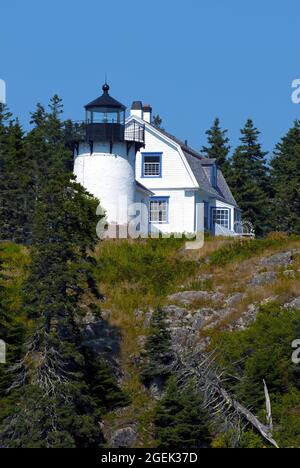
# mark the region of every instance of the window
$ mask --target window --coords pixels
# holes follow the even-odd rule
[[[142,177],[161,177],[161,163],[162,153],[151,153],[145,154],[146,153],[142,154]]]
[[[162,197],[158,198],[152,198],[150,201],[150,223],[165,224],[169,223],[168,222],[169,202],[169,198],[165,197]]]
[[[227,229],[230,229],[230,210],[228,209],[221,209],[213,208],[212,211],[212,216],[213,226],[215,226],[217,224]]]

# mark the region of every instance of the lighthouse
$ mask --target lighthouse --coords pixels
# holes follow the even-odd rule
[[[126,107],[115,99],[109,94],[110,88],[106,82],[102,87],[103,94],[85,106],[85,121],[75,125],[72,140],[74,152],[74,172],[78,181],[93,195],[98,198],[106,213],[107,221],[112,224],[123,225],[128,225],[133,215],[131,208],[136,201],[136,191],[135,164],[136,154],[145,145],[145,126],[136,122],[126,125],[125,120]]]

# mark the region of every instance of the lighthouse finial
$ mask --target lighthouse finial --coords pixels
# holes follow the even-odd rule
[[[104,94],[108,94],[110,88],[108,84],[107,83],[107,75],[105,75],[105,84],[104,84],[102,89],[103,89]]]

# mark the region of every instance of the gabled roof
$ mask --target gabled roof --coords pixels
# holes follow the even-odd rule
[[[235,206],[238,207],[238,205],[231,191],[230,187],[229,187],[225,178],[221,170],[219,168],[218,170],[217,181],[218,189],[222,195],[226,202]]]
[[[207,174],[204,168],[206,165],[210,166],[217,163],[216,159],[210,159],[206,158],[199,152],[195,150],[182,141],[164,130],[154,127],[160,132],[172,140],[180,146],[195,177],[200,187],[210,195],[230,204],[237,207],[237,203],[233,196],[231,191],[221,170],[218,167],[217,174],[217,188],[213,187]]]
[[[218,196],[218,195],[217,191],[213,188],[209,180],[206,175],[204,170],[201,164],[201,159],[198,157],[193,156],[192,154],[188,153],[185,151],[183,151],[189,165],[192,171],[199,186],[206,192],[212,196]]]
[[[181,140],[162,129],[158,128],[151,124],[147,123],[145,125],[151,127],[174,142],[181,147],[181,149],[200,188],[212,197],[214,197],[231,205],[238,207],[237,203],[228,185],[222,172],[218,167],[217,171],[217,188],[213,187],[206,170],[204,166],[216,164],[216,159],[205,158],[201,153],[191,147]]]
[[[150,124],[151,126],[167,137],[172,140],[176,143],[180,145],[183,151],[191,154],[201,158],[203,157],[200,153],[191,147],[185,142],[184,142],[171,134],[165,131],[164,129],[158,128]]]

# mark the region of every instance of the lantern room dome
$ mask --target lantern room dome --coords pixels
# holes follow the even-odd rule
[[[96,108],[106,108],[118,110],[122,111],[126,110],[126,106],[125,106],[121,103],[109,95],[110,86],[109,88],[109,86],[106,82],[103,86],[103,92],[102,96],[99,97],[85,106],[85,109],[88,110]]]

